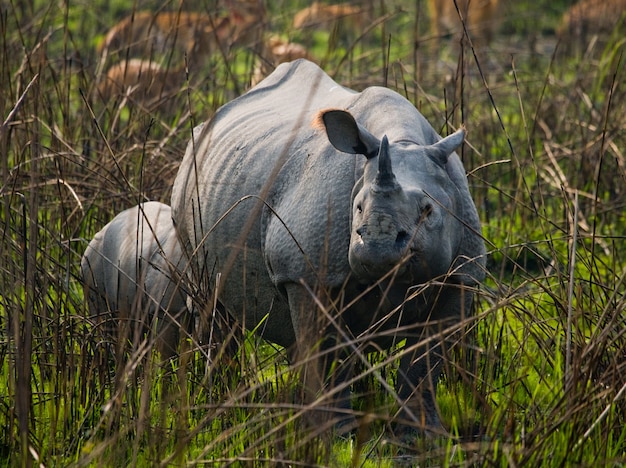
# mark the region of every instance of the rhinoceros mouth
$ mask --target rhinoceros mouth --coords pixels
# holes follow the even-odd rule
[[[404,276],[406,268],[406,266],[401,264],[395,265],[389,268],[383,268],[373,267],[369,265],[361,263],[357,267],[353,267],[353,270],[360,278],[374,281],[379,280],[384,277],[391,273],[395,269],[399,269],[393,276]]]
[[[399,249],[384,256],[376,248],[354,245],[350,252],[349,261],[352,270],[360,278],[375,281],[387,276],[395,282],[410,284],[419,284],[427,282],[440,274],[445,274],[445,270],[434,268],[437,263],[421,250],[417,248]]]
[[[407,265],[407,253],[406,248],[391,247],[388,245],[367,245],[360,240],[351,246],[349,258],[350,264],[354,272],[359,276],[369,279],[378,279],[386,275],[395,269],[395,275],[403,275]]]

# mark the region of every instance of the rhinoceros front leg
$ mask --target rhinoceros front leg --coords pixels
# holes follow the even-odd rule
[[[440,420],[436,402],[436,391],[442,367],[442,344],[448,336],[444,336],[443,330],[456,323],[471,311],[472,296],[469,292],[465,292],[460,285],[440,289],[433,297],[434,304],[427,322],[418,333],[406,340],[405,353],[401,359],[397,381],[397,393],[403,403],[399,416],[399,432],[404,436],[417,433],[421,435],[432,436],[449,435]]]
[[[436,388],[441,371],[441,346],[439,342],[420,345],[420,338],[407,340],[405,349],[407,350],[401,359],[397,380],[397,390],[402,406],[399,417],[399,431],[401,435],[408,435],[412,433],[431,435],[443,435],[447,433],[440,420],[436,404]],[[422,338],[427,339],[427,335]]]
[[[320,309],[320,302],[314,299],[309,291],[300,285],[290,284],[286,288],[296,341],[292,355],[292,362],[300,372],[303,404],[312,406],[307,418],[315,427],[334,427],[337,434],[342,435],[356,429],[356,421],[352,412],[350,399],[351,395],[349,383],[353,373],[353,363],[348,357],[348,350],[340,345],[339,335],[328,318],[328,314]]]

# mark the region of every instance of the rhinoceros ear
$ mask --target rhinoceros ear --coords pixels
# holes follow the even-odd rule
[[[447,162],[450,155],[458,147],[463,143],[465,136],[465,127],[461,126],[457,131],[434,144],[427,147],[427,153],[434,162],[443,167]]]
[[[317,117],[317,121],[325,130],[330,142],[337,150],[348,153],[365,155],[368,159],[377,155],[380,145],[380,141],[363,127],[357,124],[353,116],[348,111],[332,109],[321,111]]]

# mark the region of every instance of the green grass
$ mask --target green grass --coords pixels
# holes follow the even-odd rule
[[[364,419],[355,440],[334,440],[326,429],[311,430],[304,422],[307,413],[298,401],[298,376],[287,369],[285,352],[249,334],[231,336],[235,356],[219,355],[221,347],[189,337],[177,364],[161,364],[150,343],[117,366],[106,352],[103,334],[88,317],[78,276],[79,261],[89,239],[118,212],[148,198],[166,201],[192,127],[245,89],[255,58],[250,51],[238,50],[225,58],[212,58],[200,79],[190,79],[175,113],[145,112],[135,107],[101,103],[93,94],[97,67],[96,47],[109,26],[133,8],[127,1],[89,3],[87,10],[75,3],[58,10],[57,5],[39,0],[30,3],[6,2],[0,7],[0,162],[0,423],[0,466],[69,466],[192,464],[247,466],[287,465],[364,467],[465,465],[488,466],[618,466],[626,457],[626,239],[626,128],[626,98],[622,36],[615,34],[602,48],[584,56],[530,53],[526,43],[534,33],[550,47],[563,2],[520,2],[507,6],[505,25],[487,58],[479,57],[484,83],[471,53],[463,57],[464,76],[457,75],[458,50],[446,42],[436,52],[413,41],[414,4],[373,2],[377,14],[391,17],[367,33],[353,48],[322,31],[306,38],[288,29],[291,14],[305,4],[294,0],[273,3],[269,9],[273,30],[308,43],[310,50],[341,83],[357,88],[384,84],[407,96],[442,134],[464,122],[470,132],[462,153],[489,250],[488,277],[479,292],[475,315],[460,325],[466,333],[450,351],[437,398],[444,423],[457,438],[403,446],[389,437],[389,422],[395,410],[394,401],[371,371],[356,387],[355,408]],[[372,367],[398,358],[396,349],[369,357]],[[380,367],[380,379],[393,385],[393,366]],[[200,0],[191,6],[205,10],[215,4]],[[422,15],[419,30],[426,36],[428,28]]]

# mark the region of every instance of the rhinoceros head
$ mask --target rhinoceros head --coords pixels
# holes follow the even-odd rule
[[[445,171],[448,158],[463,141],[465,133],[463,129],[431,145],[423,146],[407,140],[390,143],[385,135],[381,141],[356,122],[350,113],[340,110],[328,110],[321,113],[319,118],[333,147],[343,152],[363,155],[367,158],[363,176],[354,187],[352,195],[351,234],[349,261],[352,270],[359,277],[366,279],[377,279],[397,267],[396,280],[414,283],[426,281],[446,273],[456,257],[463,234],[463,225],[460,219],[460,191]]]

